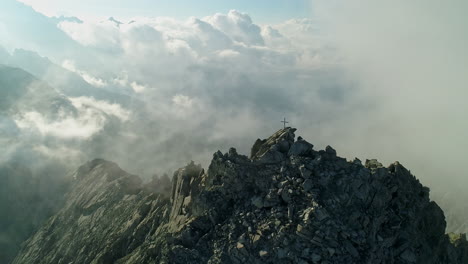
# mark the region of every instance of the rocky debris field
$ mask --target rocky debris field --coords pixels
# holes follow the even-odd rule
[[[64,207],[24,244],[14,263],[251,263],[468,263],[468,245],[465,234],[445,234],[446,224],[444,214],[437,204],[429,199],[429,189],[425,187],[398,162],[385,167],[376,160],[350,161],[339,157],[331,146],[317,152],[311,144],[300,137],[295,141],[295,128],[284,128],[267,139],[255,141],[250,157],[239,155],[233,147],[226,153],[216,152],[207,172],[193,162],[175,172],[172,181],[156,179],[148,184],[143,184],[139,178],[123,171],[115,164],[102,160],[95,160],[80,167],[73,176],[74,182]]]

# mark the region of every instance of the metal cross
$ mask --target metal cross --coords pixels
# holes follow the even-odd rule
[[[283,121],[280,121],[284,124],[284,128],[286,128],[286,124],[290,122],[285,121],[287,120],[286,119],[285,117]]]

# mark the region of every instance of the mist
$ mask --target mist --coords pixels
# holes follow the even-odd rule
[[[256,138],[267,136],[281,127],[280,121],[285,116],[298,126],[303,123],[332,119],[353,104],[351,89],[341,76],[341,70],[326,60],[334,58],[327,46],[320,41],[320,34],[310,19],[292,20],[276,25],[257,25],[249,14],[233,10],[225,14],[216,14],[202,18],[188,18],[182,21],[171,18],[139,18],[123,22],[112,19],[97,21],[83,21],[75,19],[51,20],[41,30],[46,37],[49,33],[68,37],[61,45],[77,51],[64,54],[61,50],[55,52],[29,36],[21,35],[23,24],[14,22],[15,17],[8,17],[10,23],[4,29],[3,45],[9,51],[3,63],[24,69],[51,85],[66,101],[47,113],[34,109],[19,109],[8,116],[21,136],[20,145],[28,149],[32,141],[41,155],[59,157],[74,167],[88,159],[100,157],[118,162],[125,169],[145,177],[174,170],[193,159],[207,166],[213,153],[219,149],[225,151],[232,146],[247,154]],[[30,14],[31,10],[18,2],[14,10]],[[9,39],[30,40],[23,46]],[[304,115],[311,112],[320,114],[310,120]],[[35,13],[38,19],[47,20],[45,16]]]
[[[436,188],[450,188],[468,186],[466,170],[464,166],[464,151],[468,145],[467,134],[468,126],[464,119],[468,110],[465,99],[468,94],[466,87],[468,80],[467,50],[468,36],[465,29],[468,24],[463,12],[468,6],[465,1],[455,1],[447,3],[436,1],[386,1],[377,3],[372,1],[317,1],[315,10],[328,34],[333,46],[342,59],[342,66],[347,75],[352,77],[360,89],[360,95],[373,106],[372,110],[360,113],[359,118],[348,124],[338,124],[337,128],[349,125],[346,135],[331,135],[330,141],[336,142],[344,152],[351,154],[353,150],[358,156],[378,157],[387,162],[399,160],[408,166],[424,183]],[[329,130],[339,131],[331,121]]]
[[[240,153],[248,154],[255,139],[267,137],[282,127],[281,120],[286,117],[302,136],[320,149],[331,144],[343,157],[364,159],[377,158],[386,165],[398,160],[413,172],[423,183],[439,193],[468,186],[463,153],[468,146],[468,124],[464,121],[468,108],[465,102],[468,80],[467,21],[463,13],[468,6],[463,0],[444,3],[436,1],[312,1],[313,18],[294,19],[271,25],[257,24],[254,15],[234,10],[205,17],[193,17],[183,20],[166,17],[136,17],[132,20],[104,19],[97,21],[49,18],[34,11],[27,6],[8,0],[7,8],[0,12],[0,44],[7,50],[0,53],[0,63],[24,69],[31,74],[31,81],[24,85],[26,91],[41,93],[48,87],[43,102],[57,101],[56,107],[45,109],[30,106],[34,96],[21,96],[10,102],[13,106],[2,112],[0,140],[7,150],[1,154],[0,160],[21,159],[40,167],[47,162],[72,170],[87,160],[99,157],[114,161],[130,172],[146,177],[172,171],[192,160],[207,166],[214,152],[236,147]],[[34,30],[15,16],[5,15],[13,9],[36,22]],[[50,44],[46,41],[48,36],[54,36],[55,42]],[[29,34],[31,30],[40,31],[43,35]]]

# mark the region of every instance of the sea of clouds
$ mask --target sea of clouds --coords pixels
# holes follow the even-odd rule
[[[302,136],[320,148],[330,144],[347,158],[377,158],[385,164],[398,160],[407,166],[425,183],[435,188],[448,189],[465,183],[464,150],[468,148],[466,115],[468,111],[466,102],[468,81],[466,21],[462,12],[465,3],[442,4],[436,1],[397,1],[377,3],[369,1],[316,1],[313,18],[295,19],[275,24],[259,24],[254,21],[255,15],[233,10],[227,13],[183,20],[164,17],[137,17],[129,21],[106,19],[98,21],[83,21],[76,19],[49,20],[39,14],[42,37],[55,36],[47,41],[17,29],[15,19],[6,15],[0,16],[0,43],[13,58],[17,48],[31,50],[48,59],[50,64],[44,72],[33,72],[37,77],[64,88],[56,87],[76,110],[62,112],[50,118],[44,114],[30,110],[16,113],[10,117],[24,142],[35,145],[33,150],[74,165],[99,156],[114,161],[130,171],[145,176],[174,170],[192,159],[207,166],[215,150],[225,151],[232,146],[247,155],[256,137],[267,137],[282,126],[280,122],[285,116]],[[78,86],[76,77],[93,92],[70,92],[66,87]],[[58,74],[56,66],[74,78]]]

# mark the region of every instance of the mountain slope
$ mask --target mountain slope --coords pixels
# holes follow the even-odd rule
[[[50,219],[48,223],[33,237],[26,243],[37,245],[41,250],[26,247],[14,263],[111,263],[127,254],[142,243],[150,230],[158,227],[158,225],[168,212],[166,200],[159,198],[151,192],[144,191],[140,179],[121,170],[116,164],[100,160],[95,160],[80,167],[73,176],[75,182],[72,190],[68,195],[68,199],[63,209]]]
[[[3,0],[0,4],[0,23],[9,26],[3,27],[0,31],[0,44],[10,47],[21,48],[38,51],[48,56],[54,55],[59,58],[65,59],[72,54],[84,50],[66,34],[58,28],[56,19],[48,17],[40,13],[36,12],[33,8],[15,0]]]
[[[9,263],[17,253],[22,242],[38,230],[45,220],[51,216],[61,207],[63,195],[67,186],[66,179],[63,175],[68,171],[76,167],[72,162],[76,162],[77,156],[71,156],[80,149],[80,142],[72,142],[68,140],[55,137],[46,126],[55,127],[58,132],[68,129],[71,125],[63,120],[77,120],[82,114],[69,99],[47,83],[38,79],[23,69],[0,65],[0,144],[2,152],[0,154],[0,216],[0,263]],[[85,145],[82,149],[87,149]]]
[[[53,63],[47,57],[42,57],[38,54],[34,52],[22,49],[16,49],[6,61],[10,65],[24,69],[40,79],[45,81],[65,95],[72,97],[77,97],[82,96],[93,97],[99,100],[104,100],[112,102],[116,102],[122,105],[129,105],[131,98],[121,93],[115,92],[115,87],[107,89],[94,87],[87,82],[79,75]]]
[[[255,141],[250,158],[237,154],[235,148],[226,153],[216,152],[207,172],[192,163],[176,172],[173,177],[171,193],[154,193],[149,186],[142,186],[138,178],[122,171],[115,164],[100,160],[93,161],[79,168],[75,175],[75,182],[65,207],[26,242],[14,263],[426,263],[468,263],[468,246],[465,237],[444,235],[446,225],[443,212],[435,203],[429,200],[429,189],[425,187],[398,162],[386,168],[375,160],[368,160],[363,166],[358,159],[351,162],[339,157],[331,147],[318,151],[313,150],[313,145],[300,138],[295,140],[294,129],[287,128],[279,131],[268,139]]]
[[[59,109],[66,110],[74,112],[74,108],[70,101],[68,100],[56,90],[44,82],[38,79],[24,70],[3,65],[0,65],[0,113],[16,114],[21,111],[32,111],[39,112],[47,116],[56,115]]]
[[[44,175],[40,177],[35,177],[29,168],[17,163],[9,163],[5,164],[0,164],[0,214],[2,217],[0,219],[0,263],[9,263],[19,251],[22,242],[37,231],[41,225],[61,207],[63,195],[67,188],[67,182],[63,179],[51,179]]]

